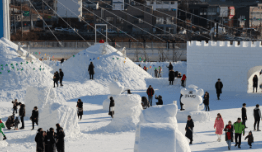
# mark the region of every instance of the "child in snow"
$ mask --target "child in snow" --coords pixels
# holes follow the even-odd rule
[[[15,122],[14,121],[15,125],[15,126],[14,130],[18,130],[18,126],[20,123],[19,119],[17,118],[19,117],[16,117]]]
[[[5,126],[0,117],[0,132],[3,136],[4,137],[3,140],[7,139],[6,138],[5,134],[3,133],[2,128],[5,128]]]
[[[249,135],[248,134],[245,138],[245,140],[248,139],[248,144],[250,147],[251,148],[252,148],[252,144],[254,141],[253,135],[251,131],[250,130]]]

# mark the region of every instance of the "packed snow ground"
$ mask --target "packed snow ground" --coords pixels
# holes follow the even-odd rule
[[[65,143],[65,147],[66,151],[71,151],[110,152],[134,152],[135,131],[120,132],[110,131],[102,128],[106,126],[112,121],[111,117],[103,110],[102,102],[108,98],[108,91],[107,87],[103,85],[102,81],[90,80],[86,79],[81,81],[73,80],[65,77],[64,85],[63,87],[55,88],[58,95],[63,97],[67,101],[66,104],[75,109],[77,99],[81,99],[84,103],[84,112],[83,119],[78,122],[81,133],[77,134],[73,137],[66,136]],[[216,96],[215,91],[210,91],[210,109],[211,121],[203,122],[195,122],[193,145],[189,145],[192,151],[206,152],[215,151],[219,152],[223,151],[227,151],[227,147],[223,134],[221,142],[216,142],[217,138],[213,127],[215,118],[217,113],[221,113],[226,125],[229,120],[235,122],[238,117],[241,117],[241,111],[242,103],[247,103],[247,111],[248,119],[246,132],[253,130],[253,118],[252,113],[253,109],[257,103],[261,103],[261,94],[252,94],[232,92],[223,92],[220,101],[216,100]],[[8,146],[4,147],[0,147],[2,152],[13,151],[18,151],[22,152],[35,151],[35,145],[34,138],[36,133],[36,129],[31,132],[31,121],[27,118],[25,118],[25,130],[4,130],[7,137]],[[172,103],[175,100],[179,101],[181,86],[169,86],[168,81],[167,74],[164,74],[165,78],[153,78],[144,74],[146,78],[143,85],[147,86],[151,85],[155,90],[155,95],[162,95],[164,103],[164,105]],[[26,85],[21,87],[21,90],[11,89],[0,86],[1,92],[0,116],[4,122],[5,122],[12,112],[12,106],[11,102],[14,98],[18,98],[18,101],[23,101],[25,94]],[[254,140],[253,148],[249,149],[247,142],[242,138],[242,150],[253,152],[261,151],[262,147],[262,132],[253,132]],[[141,96],[146,96],[146,88],[143,86],[140,88],[134,88],[130,90],[134,94],[138,94]],[[178,122],[178,129],[184,134],[185,123]],[[46,78],[50,81],[52,77],[52,74],[46,74]],[[182,69],[177,71],[186,71],[186,65],[185,63]],[[43,77],[42,73],[38,73],[39,77],[41,77],[40,82]],[[233,147],[231,151],[236,151],[240,149]],[[65,76],[70,75],[70,73],[65,72]],[[51,82],[44,84],[52,86]],[[156,99],[154,99],[153,103],[155,106]],[[86,68],[81,70],[87,70],[87,66]],[[169,63],[163,63],[163,65],[167,64]]]

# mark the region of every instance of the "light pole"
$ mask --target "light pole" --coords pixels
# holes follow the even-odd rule
[[[229,10],[226,10],[222,12],[222,32],[223,30],[223,13]]]

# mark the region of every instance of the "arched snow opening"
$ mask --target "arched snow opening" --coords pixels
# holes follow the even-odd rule
[[[260,71],[262,70],[262,66],[256,66],[252,68],[248,71],[247,76],[248,80],[247,78],[248,81],[247,86],[247,93],[253,93],[253,79],[254,75],[257,75],[258,77],[258,93],[262,93],[262,91],[259,86],[260,86],[261,83],[262,85],[262,75],[260,75]]]

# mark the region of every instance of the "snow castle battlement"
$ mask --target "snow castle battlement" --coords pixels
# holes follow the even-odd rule
[[[250,42],[242,41],[238,46],[238,42],[236,41],[232,44],[228,41],[219,41],[215,42],[213,41],[205,42],[201,42],[193,41],[187,43],[187,84],[193,84],[205,90],[215,90],[215,84],[218,78],[220,78],[224,85],[223,91],[230,91],[247,92],[248,86],[252,85],[252,75],[257,71],[262,69],[262,46],[260,41]]]
[[[240,43],[237,41],[233,41],[232,43],[229,41],[207,41],[209,42],[203,41],[188,41],[187,46],[188,47],[206,47],[204,48],[211,47],[217,47],[234,48],[238,48],[238,49],[242,47],[245,48],[260,48],[261,50],[262,46],[262,42],[260,41],[253,41],[255,42],[247,41],[240,41]]]

